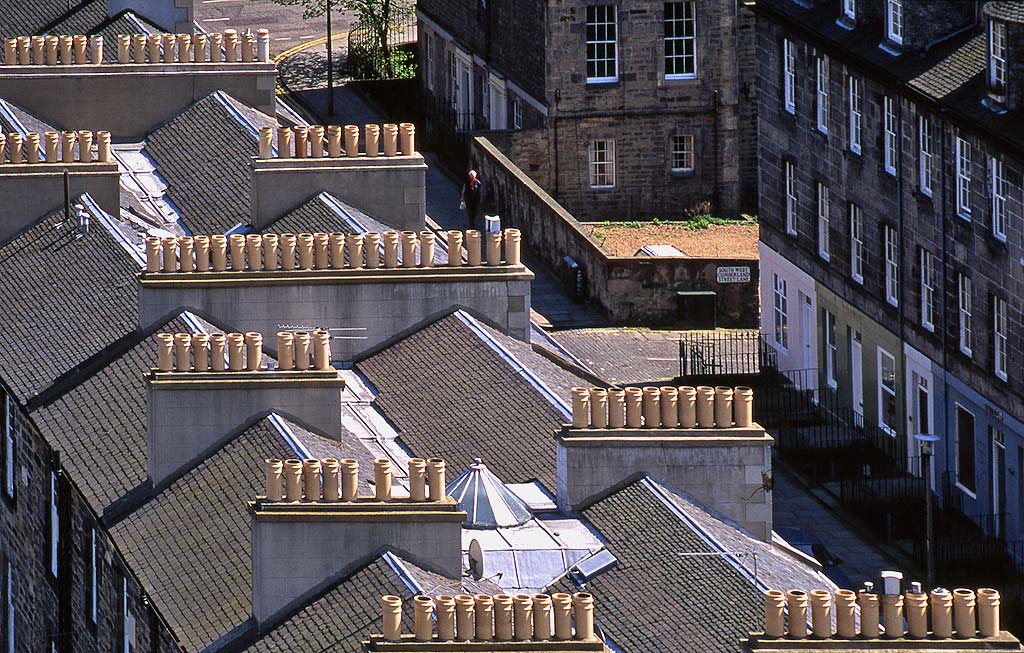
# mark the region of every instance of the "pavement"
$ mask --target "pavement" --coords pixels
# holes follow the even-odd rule
[[[284,53],[313,42],[325,43],[326,37],[326,17],[304,18],[304,11],[301,5],[288,6],[275,4],[270,0],[197,0],[195,4],[196,19],[208,32],[221,31],[228,27],[239,30],[265,28],[270,29],[271,43],[271,55],[276,59]],[[332,31],[336,32],[335,43],[348,30],[353,21],[349,14],[336,10],[333,14]]]

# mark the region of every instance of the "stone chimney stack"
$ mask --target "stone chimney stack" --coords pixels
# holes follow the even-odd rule
[[[427,569],[456,580],[462,577],[461,531],[467,515],[445,491],[444,461],[432,458],[427,465],[427,481],[406,499],[391,496],[392,463],[387,459],[374,461],[375,495],[357,496],[358,462],[354,460],[269,460],[265,461],[266,494],[248,505],[252,520],[253,615],[262,629],[330,584],[388,549]]]
[[[148,471],[153,486],[159,488],[173,481],[181,472],[190,468],[239,429],[272,411],[330,436],[341,432],[340,403],[344,382],[331,365],[267,369],[262,355],[263,339],[260,333],[247,333],[181,334],[159,333],[155,336],[158,347],[157,365],[146,378],[148,408],[147,413]],[[315,351],[318,362],[325,357],[326,342],[317,341]]]
[[[985,31],[986,45],[986,86],[989,98],[1002,108],[1016,110],[1024,109],[1024,9],[1019,2],[1000,0],[993,0],[983,5],[983,18],[982,25]]]
[[[752,417],[753,391],[747,387],[666,386],[624,389],[574,388],[572,395],[572,423],[564,425],[556,436],[557,466],[557,502],[562,511],[580,510],[631,479],[645,474],[662,479],[692,496],[699,502],[741,525],[761,540],[770,541],[772,529],[772,504],[770,486],[772,440]]]

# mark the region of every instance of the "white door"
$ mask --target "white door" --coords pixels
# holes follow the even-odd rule
[[[816,368],[816,358],[813,346],[813,337],[816,326],[811,298],[801,293],[801,343],[803,350],[803,368],[808,370]]]
[[[993,524],[995,531],[993,535],[1000,536],[1002,532],[1001,516],[1005,510],[1004,485],[1003,471],[1005,467],[1005,443],[1003,433],[989,426],[991,443],[992,511],[994,518]]]
[[[863,428],[864,418],[863,372],[863,360],[861,334],[855,330],[850,331],[850,344],[851,360],[850,358],[852,405],[855,426]]]
[[[472,129],[472,72],[471,65],[469,61],[459,57],[458,62],[458,80],[456,89],[457,95],[458,129],[463,130],[467,130]]]

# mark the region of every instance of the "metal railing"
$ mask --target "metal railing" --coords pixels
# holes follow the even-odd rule
[[[758,374],[766,367],[777,368],[778,358],[774,348],[767,344],[763,335],[758,332],[685,332],[679,339],[679,377]]]
[[[350,31],[347,38],[348,52],[346,63],[349,75],[356,79],[391,79],[415,76],[415,68],[411,66],[412,55],[400,47],[418,42],[418,31],[415,13],[407,8],[401,8],[398,15],[392,22],[388,29],[386,38],[387,48],[382,47],[379,37],[373,29],[361,23],[356,23]]]

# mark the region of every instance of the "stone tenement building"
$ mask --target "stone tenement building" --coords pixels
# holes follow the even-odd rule
[[[646,0],[586,2],[581,0],[533,1],[424,0],[416,4],[420,29],[421,81],[429,131],[511,130],[502,149],[529,175],[581,220],[648,216],[677,216],[707,200],[719,214],[731,215],[754,206],[756,153],[752,16],[733,0],[689,0],[666,2]]]
[[[762,324],[780,352],[784,369],[818,369],[817,379],[806,383],[852,412],[852,422],[883,434],[907,457],[920,454],[911,435],[924,432],[942,435],[936,451],[937,492],[953,498],[963,510],[1009,540],[1024,539],[1024,491],[1019,480],[1024,472],[1024,359],[1022,214],[1024,155],[1024,3],[923,0],[847,0],[832,2],[757,0]]]

